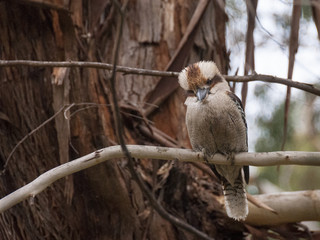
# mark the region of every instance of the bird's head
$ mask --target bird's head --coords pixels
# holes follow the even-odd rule
[[[221,74],[215,63],[211,61],[201,61],[190,65],[181,71],[178,77],[179,82],[180,86],[184,89],[189,93],[194,95],[200,102],[204,100],[209,94],[214,93],[215,90],[220,89],[224,89],[229,90],[228,84]]]

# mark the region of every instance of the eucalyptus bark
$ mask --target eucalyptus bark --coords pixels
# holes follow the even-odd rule
[[[53,68],[25,67],[0,67],[0,165],[6,169],[0,177],[0,196],[5,196],[49,170],[61,164],[108,146],[117,145],[114,120],[112,114],[110,90],[108,80],[111,74],[103,69],[57,67]],[[77,173],[67,179],[57,181],[34,198],[20,203],[0,215],[0,239],[131,239],[197,239],[194,235],[178,228],[158,215],[143,195],[136,182],[132,180],[124,159],[115,159]],[[26,1],[0,1],[0,60],[14,60],[112,62],[112,54],[116,39],[115,35],[118,16],[116,1],[94,1],[24,0]],[[228,56],[225,43],[225,28],[227,16],[224,10],[224,1],[135,0],[128,3],[120,46],[119,65],[148,69],[178,71],[188,64],[200,60],[214,60],[224,75],[228,73]],[[249,228],[244,224],[233,221],[226,216],[223,209],[221,187],[212,176],[208,176],[205,165],[196,167],[192,164],[141,158],[135,160],[136,169],[161,204],[171,213],[212,237],[238,239],[244,237]],[[117,74],[116,87],[121,110],[127,144],[156,145],[190,148],[185,123],[184,93],[178,88],[176,78]],[[73,106],[64,116],[63,111],[37,131],[32,131],[69,104]],[[11,150],[26,136],[26,140],[21,143],[8,161]]]
[[[67,120],[62,113],[30,136],[18,146],[6,166],[5,173],[0,176],[0,194],[4,196],[34,179],[42,173],[56,166],[104,147],[117,144],[110,105],[110,93],[108,84],[109,72],[101,69],[92,69],[21,67],[0,67],[0,153],[2,168],[15,145],[25,136],[64,106],[75,103]],[[160,217],[145,199],[141,191],[128,172],[125,161],[120,159],[111,161],[75,174],[71,177],[58,181],[31,200],[23,202],[3,213],[0,219],[0,234],[3,239],[41,239],[45,237],[52,239],[194,239],[193,235],[177,228]],[[21,2],[0,2],[0,40],[2,44],[0,58],[4,60],[16,59],[52,61],[82,61],[111,62],[118,14],[114,1],[46,1],[28,0]],[[119,64],[124,66],[160,70],[165,70],[174,55],[198,4],[205,4],[191,33],[194,43],[187,45],[184,54],[188,58],[179,58],[179,63],[173,61],[174,70],[178,71],[187,64],[202,59],[212,59],[217,61],[223,73],[226,73],[228,63],[225,44],[225,15],[221,4],[191,1],[129,0],[120,47]],[[223,229],[230,221],[221,210],[222,206],[215,198],[221,195],[220,185],[211,180],[207,182],[196,182],[195,178],[208,178],[200,171],[189,164],[176,163],[167,166],[162,160],[136,159],[137,170],[144,178],[150,189],[166,209],[213,237],[218,235],[217,228]],[[124,124],[126,142],[132,144],[169,144],[190,147],[184,123],[184,94],[177,88],[148,116],[141,115],[153,90],[160,78],[137,75],[123,75],[118,72],[116,85]],[[155,123],[146,128],[145,116]],[[243,235],[237,230],[230,231],[230,235]],[[211,191],[204,191],[208,184]],[[212,219],[212,214],[220,217]]]

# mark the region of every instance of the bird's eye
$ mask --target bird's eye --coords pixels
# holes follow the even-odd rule
[[[211,85],[213,83],[213,79],[208,79],[206,83],[207,85]]]

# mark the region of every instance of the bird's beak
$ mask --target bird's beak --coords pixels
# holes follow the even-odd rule
[[[197,99],[201,102],[207,95],[210,89],[208,88],[198,88],[196,92]]]

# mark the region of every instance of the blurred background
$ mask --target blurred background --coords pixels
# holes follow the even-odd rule
[[[258,1],[254,33],[255,49],[254,53],[255,63],[255,72],[263,74],[267,74],[284,78],[288,77],[290,37],[293,1],[281,0],[272,0],[268,1]],[[283,85],[257,82],[250,82],[249,87],[246,108],[246,112],[248,125],[249,151],[258,152],[280,151],[283,139],[283,132],[287,87]],[[292,89],[288,117],[287,135],[284,150],[289,151],[320,151],[320,138],[319,134],[320,126],[320,99],[316,96],[297,89]],[[288,191],[311,190],[320,188],[320,171],[318,167],[300,166],[282,166],[278,167],[251,167],[251,171],[255,180],[253,185],[249,185],[248,189],[252,194]],[[309,1],[302,1],[300,24],[298,35],[298,50],[295,57],[292,80],[312,84],[319,87],[320,77],[320,44],[317,29]],[[247,23],[247,7],[244,1],[232,1],[226,1],[226,7],[229,19],[227,26],[227,42],[230,53],[230,64],[231,68],[230,75],[237,73],[240,75],[244,74],[246,42],[246,31],[244,27]],[[241,95],[240,85],[236,90],[237,95]],[[318,228],[320,224],[314,224],[313,228]]]
[[[290,22],[292,11],[293,1],[270,0],[270,1],[258,1],[256,22],[254,34],[255,44],[255,71],[258,73],[287,78],[289,58]],[[251,82],[249,87],[246,111],[248,124],[249,146],[249,151],[263,152],[280,151],[283,138],[284,110],[287,87],[283,85],[257,82]],[[297,89],[292,89],[288,121],[288,132],[284,150],[289,151],[320,151],[320,146],[319,132],[320,128],[320,99],[313,95]],[[292,80],[299,81],[319,86],[320,76],[320,44],[316,26],[312,16],[312,10],[310,5],[304,4],[302,8],[299,33],[298,50],[296,54]],[[281,166],[280,168],[272,167],[256,169],[261,182],[266,180],[283,190],[292,190],[315,189],[320,188],[320,173],[318,168],[297,166]],[[230,52],[230,64],[231,68],[230,75],[236,72],[240,75],[244,74],[246,34],[244,27],[247,20],[247,14],[245,2],[241,1],[226,1],[229,20],[227,27],[227,41]],[[235,89],[239,97],[241,94],[241,87]],[[262,192],[269,191],[260,185]]]

